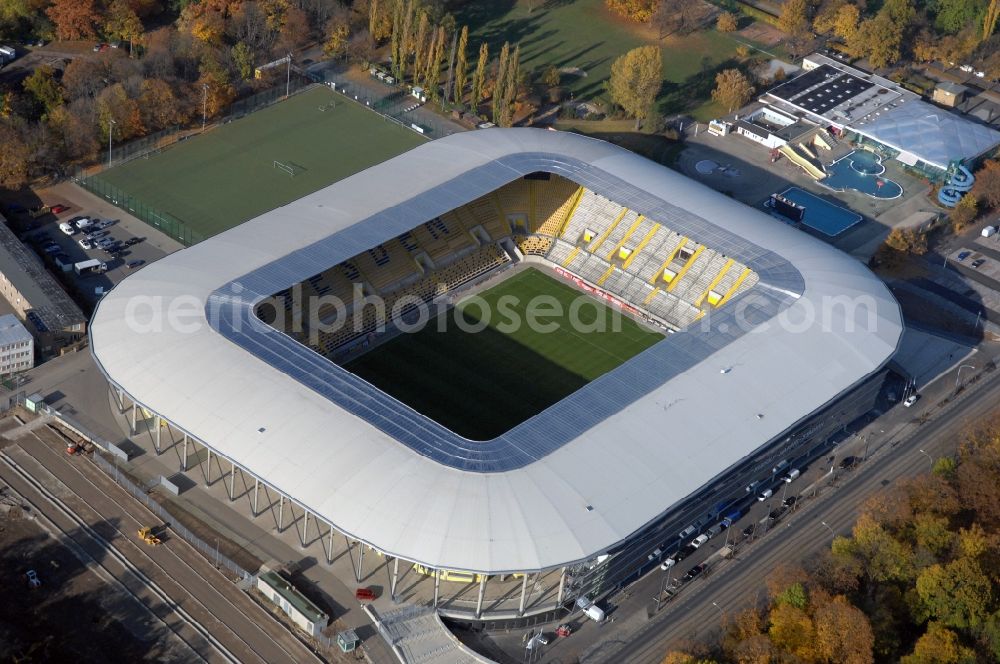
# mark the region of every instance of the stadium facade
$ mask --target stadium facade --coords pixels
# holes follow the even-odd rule
[[[91,351],[121,403],[137,404],[183,433],[185,442],[205,447],[235,473],[271,488],[330,531],[330,560],[335,532],[356,543],[435,576],[433,602],[448,589],[446,570],[467,573],[479,584],[478,602],[448,609],[454,615],[486,619],[482,600],[487,582],[524,573],[520,601],[508,615],[552,614],[581,594],[598,596],[656,564],[648,555],[656,546],[684,544],[677,534],[691,524],[697,533],[755,500],[749,484],[776,482],[774,468],[784,462],[801,467],[827,452],[839,431],[872,408],[902,334],[901,311],[884,284],[857,261],[811,237],[626,150],[580,135],[532,129],[492,129],[450,136],[427,144],[152,264],[123,281],[100,301],[91,325]],[[722,275],[697,282],[684,306],[701,308],[653,346],[493,440],[470,441],[385,394],[258,316],[259,303],[494,191],[542,172],[573,182],[590,196],[637,213],[630,234],[647,218],[658,223],[628,250],[639,255],[662,226],[697,248],[671,271],[679,250],[650,262],[655,269],[635,307],[673,289],[708,247],[719,264],[744,266],[742,276],[754,275],[752,287],[704,301]],[[613,221],[590,219],[579,237],[565,218],[540,253],[550,256],[564,244],[571,259],[616,232],[623,238],[607,256],[607,272],[590,284],[628,274],[625,230],[613,231],[624,212]],[[528,574],[554,574],[559,583],[544,600],[525,605]],[[515,262],[524,257],[511,243],[499,243]],[[495,240],[479,232],[476,243]]]

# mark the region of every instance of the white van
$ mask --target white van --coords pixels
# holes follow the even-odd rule
[[[66,222],[59,223],[59,230],[63,233],[69,236],[74,234],[76,231],[75,227],[70,224]]]
[[[710,537],[706,534],[701,534],[690,543],[690,546],[694,548],[698,548],[702,545],[709,541]]]
[[[766,489],[758,495],[757,499],[760,503],[769,498],[773,495],[772,489]]]
[[[794,468],[789,471],[787,475],[785,475],[783,479],[785,483],[790,483],[800,476],[800,471]]]

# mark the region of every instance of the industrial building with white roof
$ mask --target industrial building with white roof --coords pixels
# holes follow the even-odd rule
[[[690,523],[705,529],[748,496],[743,488],[755,481],[772,481],[778,461],[806,462],[828,450],[833,434],[871,408],[902,335],[901,311],[885,285],[857,261],[810,236],[624,149],[576,134],[530,129],[489,129],[436,140],[145,267],[116,286],[98,305],[90,326],[92,355],[119,397],[145,408],[245,476],[274,489],[317,521],[335,531],[391,557],[432,570],[458,570],[478,575],[481,599],[472,614],[482,617],[482,589],[491,575],[556,571],[559,590],[531,611],[551,610],[581,594],[599,595],[647,564],[647,553],[660,544],[679,545],[677,533]],[[255,305],[271,295],[522,177],[541,172],[557,175],[691,238],[757,275],[753,287],[497,438],[471,442],[394,399],[256,317]]]

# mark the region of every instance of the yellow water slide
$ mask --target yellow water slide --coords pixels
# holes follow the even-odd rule
[[[789,144],[785,144],[779,148],[779,152],[786,156],[791,162],[799,166],[809,175],[817,180],[825,178],[826,174],[808,159],[804,157]]]

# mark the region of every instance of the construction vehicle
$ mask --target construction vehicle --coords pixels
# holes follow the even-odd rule
[[[154,534],[151,527],[143,527],[138,531],[138,535],[147,545],[154,546],[161,544],[161,539]]]

